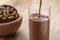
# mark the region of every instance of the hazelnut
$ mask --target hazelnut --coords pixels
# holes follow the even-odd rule
[[[7,7],[7,10],[11,9],[9,8],[11,7]]]
[[[9,16],[8,19],[14,18],[14,16]]]
[[[2,13],[0,10],[0,15]]]
[[[14,9],[13,13],[17,13]]]
[[[7,17],[8,17],[8,15],[4,15]]]
[[[5,11],[8,13],[10,10]]]
[[[6,15],[6,13],[3,13],[3,15]]]
[[[8,15],[7,14],[3,14],[3,16],[8,17]]]
[[[18,18],[18,15],[16,15],[16,18]]]
[[[1,15],[0,15],[1,18],[3,16]]]
[[[5,8],[3,11],[4,12],[6,12]]]
[[[8,18],[6,17],[1,18],[4,20],[5,20]]]
[[[12,15],[16,14],[14,13],[10,14]]]

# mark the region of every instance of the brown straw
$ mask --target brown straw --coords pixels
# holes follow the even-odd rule
[[[39,17],[40,19],[41,8],[42,4],[42,0],[40,0],[39,9]]]

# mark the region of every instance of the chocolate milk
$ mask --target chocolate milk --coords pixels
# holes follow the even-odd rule
[[[41,14],[39,19],[38,15],[39,17],[39,14],[37,13],[33,14],[29,17],[29,26],[30,36],[30,40],[49,40],[49,32],[50,24],[50,20],[48,16],[44,15]]]

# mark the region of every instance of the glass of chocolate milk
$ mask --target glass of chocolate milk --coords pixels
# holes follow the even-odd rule
[[[49,32],[50,28],[50,20],[49,9],[47,12],[46,9],[44,13],[43,11],[41,12],[40,10],[40,18],[39,15],[39,11],[35,8],[33,8],[37,6],[35,6],[30,8],[29,9],[29,30],[30,40],[49,40],[49,34],[50,30]]]

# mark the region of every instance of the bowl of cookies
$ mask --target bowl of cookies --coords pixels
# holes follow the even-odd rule
[[[0,36],[3,36],[12,34],[16,32],[21,25],[22,23],[22,16],[18,14],[17,10],[13,7],[9,5],[0,5]]]

